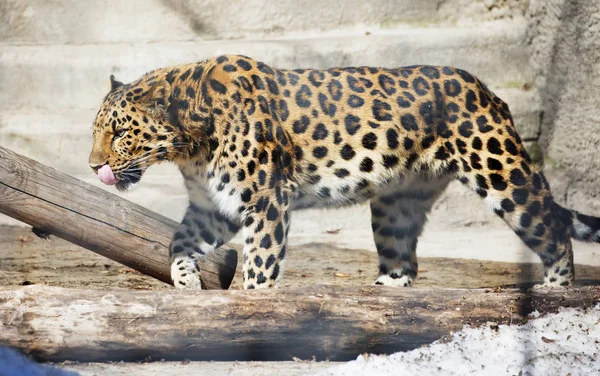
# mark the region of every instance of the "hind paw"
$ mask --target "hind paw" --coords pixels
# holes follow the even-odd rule
[[[556,278],[545,278],[545,280],[543,284],[538,284],[534,285],[533,289],[544,289],[561,288],[572,287],[574,283],[572,280],[564,278],[560,279]]]

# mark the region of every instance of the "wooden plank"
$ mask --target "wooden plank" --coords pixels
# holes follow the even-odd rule
[[[174,221],[54,169],[0,147],[0,212],[35,227],[62,238],[167,283],[171,284],[168,246],[177,225]],[[233,278],[237,264],[236,250],[221,248],[209,256],[200,266],[204,286],[209,289],[228,288]]]
[[[338,360],[351,359],[364,352],[387,353],[409,350],[439,339],[468,325],[478,326],[492,321],[496,324],[520,324],[527,320],[527,315],[535,310],[541,313],[556,312],[560,306],[588,308],[600,301],[600,287],[591,287],[545,290],[482,290],[415,288],[405,289],[374,286],[364,287],[337,287],[320,285],[303,288],[243,291],[133,291],[123,290],[107,291],[36,286],[0,288],[0,344],[16,347],[40,360],[60,361],[65,360],[92,361],[160,359],[173,360],[289,360],[293,357]]]

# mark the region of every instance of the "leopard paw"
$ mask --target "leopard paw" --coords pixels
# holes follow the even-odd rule
[[[552,279],[546,279],[543,284],[537,284],[533,286],[534,289],[541,290],[559,288],[573,287],[573,282],[567,279],[561,280],[556,279],[550,280]]]
[[[396,273],[392,273],[389,275],[380,275],[375,282],[375,285],[382,285],[400,287],[411,287],[414,279],[406,275],[400,275]]]
[[[194,289],[199,290],[203,288],[202,286],[199,269],[195,260],[189,257],[176,257],[171,264],[171,275],[174,285],[177,289]]]

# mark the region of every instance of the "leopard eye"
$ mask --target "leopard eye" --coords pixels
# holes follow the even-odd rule
[[[115,134],[115,138],[120,138],[124,136],[126,134],[127,130],[123,128],[115,131],[114,136]]]

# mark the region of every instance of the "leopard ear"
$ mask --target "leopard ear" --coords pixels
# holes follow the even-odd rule
[[[119,81],[116,80],[114,75],[110,75],[110,82],[111,86],[110,90],[111,92],[115,90],[117,88],[124,85],[123,84],[123,83]]]
[[[146,109],[147,111],[156,116],[162,115],[166,114],[166,110],[170,103],[169,99],[171,94],[171,88],[169,84],[165,81],[158,81],[144,93],[136,102]]]

